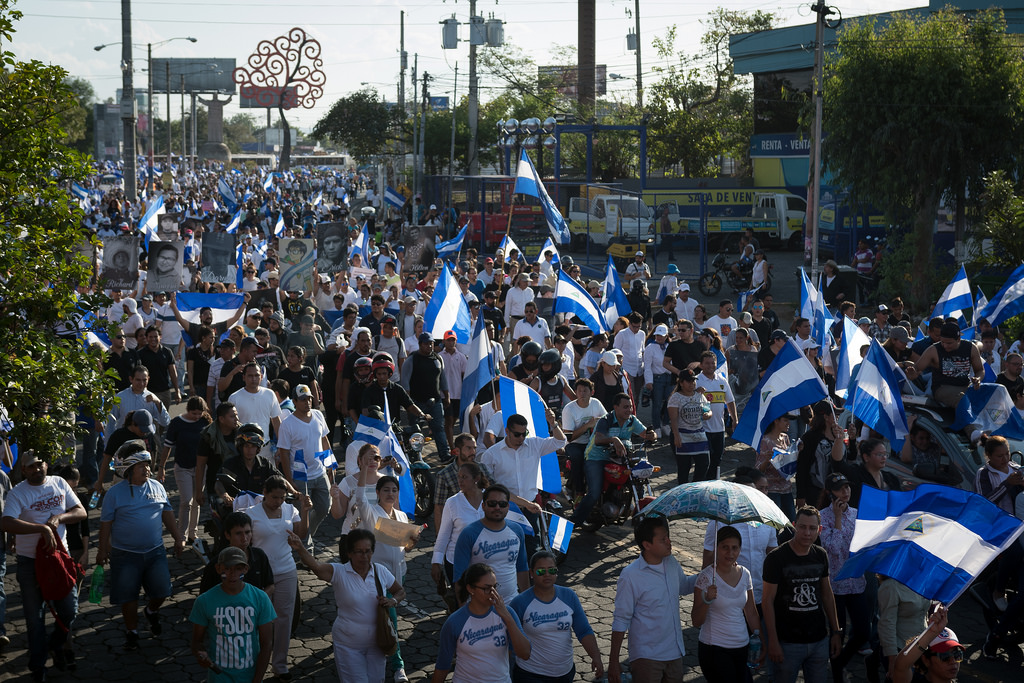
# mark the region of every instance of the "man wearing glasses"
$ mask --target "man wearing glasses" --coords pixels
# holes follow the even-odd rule
[[[506,522],[511,494],[505,486],[495,484],[488,487],[483,494],[483,518],[465,527],[459,536],[454,555],[454,575],[458,581],[469,566],[478,563],[485,563],[493,569],[498,584],[495,588],[505,602],[510,602],[519,592],[529,587],[528,566],[523,530],[519,524],[510,524]],[[526,431],[517,427],[516,431]]]
[[[697,373],[699,369],[700,358],[705,348],[702,343],[694,339],[694,328],[692,322],[684,319],[679,321],[676,326],[676,332],[677,338],[669,343],[665,350],[663,366],[676,376],[683,370],[688,368]]]
[[[736,320],[732,315],[734,309],[732,301],[728,299],[722,299],[719,304],[718,314],[710,318],[705,321],[705,327],[709,327],[718,332],[723,340],[728,337],[731,332],[737,328],[738,324]]]

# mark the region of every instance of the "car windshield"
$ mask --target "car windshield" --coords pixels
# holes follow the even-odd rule
[[[621,217],[632,218],[650,218],[650,211],[649,207],[638,199],[625,198],[621,199],[606,200],[607,205],[614,205],[618,207],[618,212]]]

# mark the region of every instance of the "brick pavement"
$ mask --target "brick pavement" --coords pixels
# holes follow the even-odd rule
[[[175,595],[163,608],[165,623],[163,637],[155,640],[142,625],[140,650],[124,653],[121,617],[114,607],[83,602],[75,630],[79,661],[76,673],[51,671],[50,681],[148,680],[153,681],[201,680],[201,674],[189,651],[190,627],[186,620],[198,587],[201,566],[198,557],[189,551],[179,560],[170,558]],[[630,527],[610,527],[591,535],[575,535],[559,582],[574,588],[580,595],[606,659],[614,606],[614,587],[619,571],[636,556]],[[408,558],[409,572],[404,582],[410,598],[400,609],[399,629],[407,672],[413,681],[428,680],[436,653],[438,634],[444,619],[444,608],[428,575],[433,532],[429,528]],[[296,681],[337,681],[330,636],[331,624],[335,616],[334,599],[328,585],[315,578],[309,571],[299,570],[300,589],[303,602],[302,619],[291,645],[291,667]],[[1021,650],[1009,661],[988,662],[979,653],[986,629],[979,609],[969,597],[954,605],[951,625],[970,646],[960,681],[1022,681]],[[7,626],[12,642],[0,661],[0,681],[17,680],[26,675],[27,659],[24,624],[14,573],[14,557],[9,555],[6,584],[8,592]],[[704,526],[700,523],[683,520],[672,522],[672,537],[676,556],[689,573],[699,570]],[[689,625],[690,598],[683,599],[684,636],[687,650],[685,681],[703,681],[697,666],[697,630]],[[655,481],[656,492],[664,492],[674,481],[676,467],[666,447],[652,450],[652,460],[664,469]],[[727,473],[739,465],[752,463],[753,451],[735,443],[728,448],[722,468]],[[340,525],[329,518],[322,524],[316,540],[336,548]],[[854,680],[865,680],[860,656],[850,665]],[[577,665],[586,666],[583,650],[577,645]],[[327,560],[326,551],[318,556]]]

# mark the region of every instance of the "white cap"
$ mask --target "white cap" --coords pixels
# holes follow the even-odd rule
[[[690,287],[688,283],[683,283],[679,285],[678,291],[682,292],[683,291],[690,291]]]
[[[654,331],[654,335],[658,335],[667,336],[668,334],[668,327],[664,324],[659,324]]]
[[[605,351],[601,357],[601,361],[609,365],[619,365],[619,360],[617,355],[611,351]]]

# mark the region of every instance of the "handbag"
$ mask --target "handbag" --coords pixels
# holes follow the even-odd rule
[[[377,615],[376,642],[378,647],[385,655],[390,656],[394,654],[398,648],[398,639],[397,630],[394,623],[391,619],[387,608],[380,606]],[[375,582],[378,596],[384,598],[385,594],[379,579],[379,565],[374,564]]]
[[[76,585],[78,580],[84,573],[80,564],[71,557],[58,535],[54,548],[49,547],[41,535],[37,544],[35,561],[34,565],[37,582],[43,599],[47,601],[60,600],[66,597]]]

